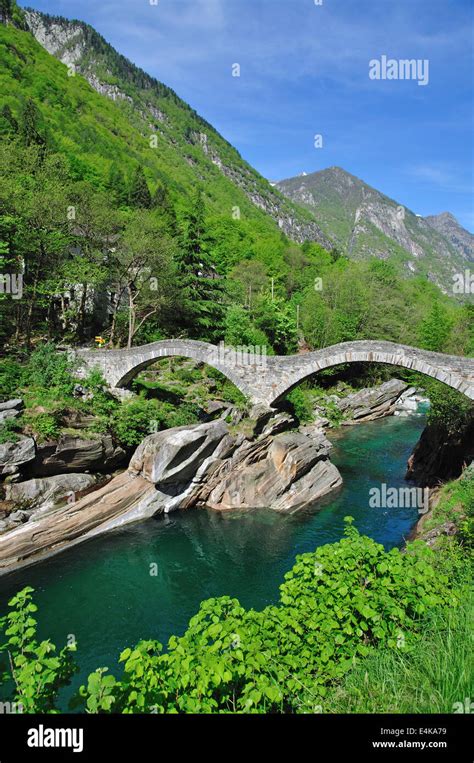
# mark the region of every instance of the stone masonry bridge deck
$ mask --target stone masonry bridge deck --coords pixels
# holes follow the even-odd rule
[[[209,365],[222,372],[243,393],[254,403],[272,405],[304,379],[324,369],[346,363],[367,362],[381,363],[410,369],[434,378],[474,400],[474,359],[436,353],[384,341],[362,341],[346,342],[315,351],[291,356],[262,356],[235,352],[241,348],[228,348],[191,340],[164,340],[142,346],[118,350],[78,350],[76,354],[83,374],[89,369],[99,368],[111,387],[126,387],[137,374],[161,358],[181,356]]]

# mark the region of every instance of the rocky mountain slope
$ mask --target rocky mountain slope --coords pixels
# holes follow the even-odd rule
[[[332,167],[325,170],[280,181],[276,185],[288,198],[304,206],[311,211],[323,230],[334,239],[341,250],[351,258],[362,259],[371,256],[397,261],[409,272],[423,275],[435,282],[447,293],[452,292],[453,275],[464,271],[474,257],[474,236],[462,228],[450,213],[424,218],[420,217],[341,168]]]
[[[332,245],[310,214],[291,203],[258,174],[221,135],[168,87],[147,74],[117,52],[90,26],[80,21],[51,16],[28,8],[24,13],[27,27],[43,48],[67,66],[71,76],[82,75],[94,90],[113,101],[127,120],[143,135],[144,141],[149,141],[151,135],[156,135],[156,153],[161,155],[161,166],[150,168],[158,178],[165,181],[169,187],[176,186],[181,171],[186,174],[185,186],[199,182],[213,184],[216,196],[231,198],[229,209],[242,206],[238,189],[254,207],[272,217],[281,231],[294,241],[314,240],[329,249]]]
[[[474,235],[462,227],[454,216],[448,212],[444,212],[438,215],[427,216],[425,219],[433,228],[443,235],[460,254],[465,256],[470,262],[474,261]]]

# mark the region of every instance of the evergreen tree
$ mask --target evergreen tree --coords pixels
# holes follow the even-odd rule
[[[216,341],[223,336],[224,317],[223,294],[223,286],[204,244],[205,232],[204,214],[205,210],[202,194],[199,189],[194,195],[182,238],[181,249],[178,259],[178,282],[181,296],[180,315],[180,323],[190,337],[207,341]]]
[[[126,205],[128,200],[128,195],[126,181],[122,171],[114,161],[110,167],[106,185],[107,191],[109,192],[111,201],[114,206],[119,207]]]
[[[152,198],[152,207],[157,210],[164,223],[166,229],[169,234],[173,236],[177,235],[177,225],[176,214],[167,189],[163,183],[159,182]]]
[[[430,312],[421,324],[420,337],[421,345],[424,349],[436,352],[443,352],[445,343],[450,334],[452,325],[446,310],[437,300],[433,304]]]
[[[135,169],[132,177],[129,192],[129,203],[131,207],[149,209],[151,206],[151,196],[145,176],[142,168],[139,164]]]
[[[0,111],[0,134],[4,135],[8,135],[17,134],[19,126],[17,121],[8,105],[4,105]]]
[[[30,98],[23,102],[20,110],[19,133],[25,146],[37,145],[43,149],[46,145],[46,140],[40,129],[41,117],[41,113],[32,99]]]

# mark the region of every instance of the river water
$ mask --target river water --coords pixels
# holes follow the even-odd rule
[[[347,428],[328,435],[335,446],[331,457],[343,476],[344,484],[340,491],[309,509],[290,515],[264,510],[220,514],[204,510],[192,510],[142,522],[86,542],[44,562],[0,578],[0,615],[5,614],[7,600],[26,584],[35,588],[35,600],[38,605],[39,635],[62,646],[71,634],[78,643],[77,661],[81,669],[72,686],[76,688],[95,667],[107,667],[118,675],[117,658],[123,648],[134,645],[138,640],[154,638],[165,644],[171,634],[181,634],[202,600],[212,596],[227,595],[237,597],[244,606],[260,608],[277,599],[279,586],[298,554],[314,550],[317,546],[340,539],[346,515],[354,516],[357,528],[389,548],[402,545],[417,519],[417,509],[375,509],[369,507],[369,489],[384,483],[396,487],[403,485],[407,460],[424,426],[424,416],[417,415],[406,418],[392,417]]]

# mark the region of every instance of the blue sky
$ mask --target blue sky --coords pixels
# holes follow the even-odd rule
[[[158,0],[155,6],[148,0],[30,0],[31,5],[43,11],[89,22],[122,54],[174,89],[231,142],[251,164],[272,181],[338,164],[421,215],[450,210],[467,229],[474,230],[473,183],[473,0],[323,0],[320,6],[313,0]],[[370,80],[369,61],[384,56],[395,59],[429,59],[429,83],[424,87],[412,80]],[[314,148],[314,135],[323,135],[323,148]],[[232,77],[232,64],[240,64],[240,77]]]

